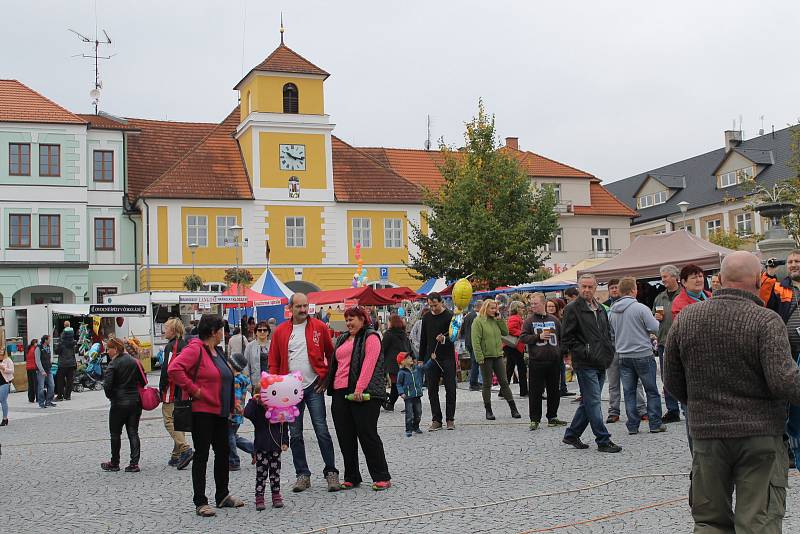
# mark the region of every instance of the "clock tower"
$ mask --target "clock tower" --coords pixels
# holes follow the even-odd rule
[[[240,121],[236,133],[251,182],[255,199],[280,204],[288,203],[300,205],[334,201],[331,132],[334,126],[324,111],[324,96],[323,85],[329,74],[286,46],[281,35],[281,43],[266,59],[252,69],[234,88],[240,92]]]

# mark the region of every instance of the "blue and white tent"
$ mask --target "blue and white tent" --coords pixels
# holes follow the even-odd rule
[[[424,282],[424,283],[417,291],[418,294],[428,294],[432,292],[440,292],[445,289],[448,285],[444,278],[430,278]]]
[[[278,324],[284,321],[284,305],[278,305],[257,307],[254,312],[254,308],[243,308],[239,309],[237,314],[237,309],[230,309],[228,315],[228,320],[231,325],[238,325],[241,315],[254,316],[260,321],[275,318]],[[278,279],[271,270],[267,267],[261,275],[254,283],[251,287],[252,290],[265,295],[289,298],[294,292]]]

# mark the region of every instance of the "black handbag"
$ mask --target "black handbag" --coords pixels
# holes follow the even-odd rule
[[[192,432],[192,402],[191,398],[185,400],[179,399],[181,393],[176,385],[176,390],[173,414],[173,423],[175,431]],[[202,356],[204,351],[201,351],[197,363],[195,367],[193,380],[196,381]]]

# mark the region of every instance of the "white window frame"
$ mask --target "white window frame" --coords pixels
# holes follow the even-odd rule
[[[563,228],[558,228],[553,235],[553,239],[547,246],[547,250],[550,252],[564,252],[563,243]]]
[[[606,228],[591,228],[592,251],[599,252],[606,252],[610,250],[610,229]],[[598,248],[597,245],[598,243],[602,243],[602,249]]]
[[[736,224],[736,233],[741,236],[745,236],[752,235],[753,231],[753,220],[752,213],[748,212],[736,214],[735,220]]]
[[[549,187],[554,191],[556,199],[556,204],[561,204],[561,184],[559,183],[542,183],[543,187]]]
[[[650,194],[644,195],[637,198],[637,209],[641,209],[651,207],[656,205],[663,204],[668,200],[668,190],[663,190]]]
[[[397,218],[384,218],[384,248],[402,248],[403,244],[403,219]]]
[[[208,219],[206,215],[187,215],[187,245],[194,243],[201,247],[208,247]]]
[[[353,245],[360,242],[362,248],[371,248],[371,219],[364,217],[355,217],[351,219],[352,235],[352,239]]]
[[[706,232],[708,236],[709,236],[717,232],[721,232],[723,230],[722,225],[722,219],[714,219],[706,221]]]
[[[305,225],[305,216],[291,216],[285,218],[285,243],[287,248],[305,248],[306,244]]]
[[[217,247],[222,248],[227,246],[231,246],[234,242],[234,236],[231,228],[238,225],[237,218],[236,216],[231,216],[226,215],[222,216],[217,216],[216,221]]]
[[[719,189],[730,187],[742,183],[742,175],[748,179],[754,177],[754,171],[752,166],[734,170],[726,173],[724,173],[719,175]]]

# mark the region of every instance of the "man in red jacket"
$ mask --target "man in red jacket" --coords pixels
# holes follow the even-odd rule
[[[290,443],[297,479],[293,487],[293,492],[302,492],[311,486],[311,474],[307,462],[303,434],[303,415],[307,406],[325,466],[323,472],[330,492],[340,490],[339,473],[335,466],[335,457],[332,440],[327,426],[324,394],[329,366],[334,350],[327,324],[308,315],[308,301],[306,295],[297,292],[290,297],[288,306],[292,314],[291,321],[284,322],[275,329],[271,341],[268,361],[270,374],[284,375],[297,371],[302,374],[304,393],[302,401],[297,405],[300,412],[293,423],[289,423]]]

